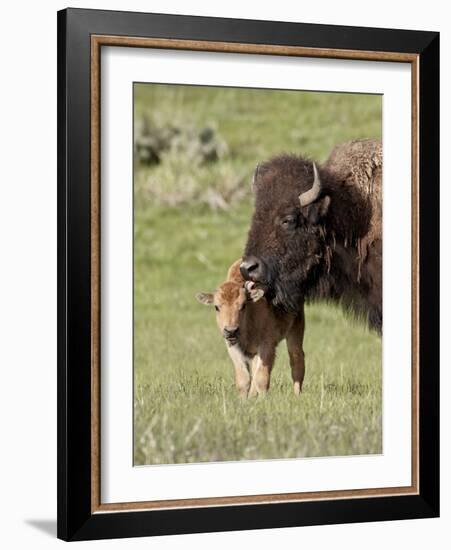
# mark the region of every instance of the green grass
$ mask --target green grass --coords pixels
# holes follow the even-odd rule
[[[297,399],[292,393],[289,365],[284,343],[280,345],[268,397],[241,401],[233,385],[233,367],[215,323],[214,310],[197,303],[196,292],[213,290],[224,278],[228,267],[242,252],[252,209],[248,180],[256,162],[282,151],[300,151],[323,161],[334,144],[353,138],[381,136],[381,99],[376,96],[251,91],[230,89],[138,85],[135,90],[137,120],[146,111],[160,126],[172,122],[195,126],[214,125],[229,147],[226,157],[217,163],[191,167],[187,159],[181,159],[188,171],[174,169],[175,158],[164,158],[160,165],[150,168],[137,165],[135,170],[134,343],[135,401],[134,452],[136,464],[151,464],[381,453],[382,449],[382,393],[381,340],[363,327],[345,319],[340,310],[331,305],[317,304],[308,307],[306,314],[306,376],[302,395]],[[244,190],[224,208],[214,209],[198,197],[212,189],[223,196],[231,178]],[[183,196],[188,177],[192,188],[180,205],[171,208],[164,199],[164,192]],[[159,186],[159,195],[152,193],[152,186]]]
[[[136,127],[140,126],[139,122],[145,115],[157,127],[172,125],[183,128],[214,127],[228,146],[228,154],[217,163],[198,165],[189,154],[182,154],[178,151],[170,151],[164,155],[164,162],[154,168],[137,168],[135,176],[136,194],[146,200],[165,205],[215,204],[228,203],[233,205],[239,200],[250,199],[250,183],[252,174],[257,163],[281,152],[299,152],[321,161],[326,159],[334,145],[352,139],[381,136],[381,96],[356,94],[321,93],[224,88],[181,86],[149,85],[135,84],[135,105]]]

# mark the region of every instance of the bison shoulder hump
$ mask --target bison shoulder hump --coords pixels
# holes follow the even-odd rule
[[[380,140],[370,139],[360,139],[338,145],[333,149],[324,167],[336,177],[340,180],[358,187],[364,192],[371,194],[375,193],[377,197],[380,195],[382,183],[382,144]]]

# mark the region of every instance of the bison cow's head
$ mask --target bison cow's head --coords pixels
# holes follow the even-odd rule
[[[321,180],[321,176],[315,164],[300,157],[284,155],[256,167],[252,183],[255,194],[255,207],[244,256],[240,268],[242,274],[245,279],[252,282],[254,287],[263,289],[267,297],[275,305],[287,311],[298,311],[307,292],[318,276],[324,254],[323,224],[329,208],[330,199]]]

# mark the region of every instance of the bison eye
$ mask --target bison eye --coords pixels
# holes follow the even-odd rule
[[[281,226],[285,229],[291,229],[295,227],[296,223],[296,218],[294,215],[291,215],[287,216],[281,220]]]
[[[220,309],[219,306],[216,305],[214,306],[216,311],[219,312]]]

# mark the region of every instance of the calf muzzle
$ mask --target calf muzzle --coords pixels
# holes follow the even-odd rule
[[[224,338],[229,341],[232,342],[232,341],[236,341],[239,335],[239,327],[224,327],[223,332]]]

